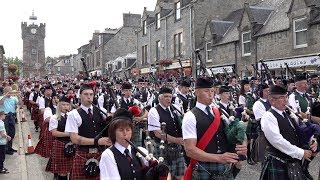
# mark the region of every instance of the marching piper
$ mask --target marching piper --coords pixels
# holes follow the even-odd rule
[[[80,108],[72,110],[68,115],[66,124],[65,131],[66,132],[70,133],[70,137],[72,142],[77,145],[77,149],[72,166],[71,176],[70,179],[80,180],[85,179],[99,179],[99,171],[98,167],[101,154],[105,150],[105,146],[110,146],[112,143],[108,137],[102,137],[98,136],[103,129],[106,125],[105,119],[106,117],[100,113],[99,109],[92,105],[94,93],[91,85],[83,84],[80,90],[80,96],[81,104]],[[107,111],[101,107],[100,107],[105,113]]]
[[[148,114],[148,131],[153,132],[156,146],[155,148],[156,152],[154,154],[155,158],[160,156],[160,142],[161,134],[165,133],[166,135],[167,146],[166,147],[166,153],[164,159],[170,170],[171,174],[179,179],[181,179],[183,175],[185,168],[185,162],[183,154],[183,145],[182,132],[180,123],[181,123],[176,110],[177,107],[171,104],[172,98],[172,89],[167,87],[162,87],[159,92],[159,98],[158,96],[159,104],[155,107],[151,108]],[[160,127],[162,122],[166,122],[166,132],[161,131]]]
[[[271,109],[267,112],[264,115],[261,119],[261,127],[264,134],[266,138],[268,144],[266,150],[266,157],[263,166],[264,166],[259,179],[274,180],[300,179],[302,180],[307,178],[303,172],[300,165],[302,159],[309,160],[312,154],[312,151],[308,149],[303,149],[299,147],[299,138],[297,132],[298,125],[296,121],[292,119],[286,111],[288,102],[287,90],[281,86],[275,85],[270,88],[270,93],[269,98],[271,105]],[[311,148],[314,152],[316,149],[316,144],[312,144]]]
[[[246,155],[246,145],[236,145],[236,153],[231,153],[227,152],[233,148],[228,144],[226,135],[224,130],[226,124],[222,122],[218,108],[211,108],[210,106],[214,98],[213,81],[209,78],[201,77],[197,79],[195,87],[196,88],[195,93],[197,100],[196,106],[190,111],[185,114],[182,122],[182,128],[185,150],[187,154],[191,159],[191,161],[183,178],[187,180],[196,179],[215,179],[219,178],[228,179],[234,179],[233,173],[229,166],[230,163],[237,163],[239,158],[238,154],[241,155]]]

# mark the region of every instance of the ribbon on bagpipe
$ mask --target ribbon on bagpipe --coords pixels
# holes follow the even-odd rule
[[[154,158],[147,155],[133,143],[129,140],[126,139],[127,142],[134,148],[137,153],[136,155],[137,155],[142,165],[143,165],[142,170],[144,173],[145,171],[145,179],[148,180],[166,180],[169,174],[169,170],[168,166],[161,162],[158,162],[158,160]],[[142,157],[146,159],[148,161],[149,165],[149,167],[145,165],[144,164]]]

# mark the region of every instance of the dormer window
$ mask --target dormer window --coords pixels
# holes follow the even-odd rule
[[[242,35],[242,56],[250,56],[251,54],[251,33],[250,31],[248,32],[243,32]]]
[[[179,20],[181,17],[181,2],[180,1],[176,3],[175,4],[175,20]]]
[[[293,21],[293,32],[294,44],[294,48],[301,48],[306,47],[308,46],[307,41],[307,31],[308,25],[307,18],[305,17],[297,19],[295,19]]]
[[[143,22],[143,35],[146,35],[147,31],[147,24],[145,19]]]
[[[160,15],[160,12],[156,14],[156,29],[159,29],[160,27],[160,22],[161,24],[160,17],[161,19]]]
[[[210,42],[209,41],[206,45],[206,61],[208,62],[212,62],[212,43]]]

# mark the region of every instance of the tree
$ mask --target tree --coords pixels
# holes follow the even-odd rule
[[[21,71],[22,65],[22,60],[17,57],[4,57],[4,62],[8,64],[9,65],[13,64],[17,66],[17,68],[16,75],[19,76]]]

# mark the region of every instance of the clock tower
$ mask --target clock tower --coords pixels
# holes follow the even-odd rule
[[[21,25],[22,34],[23,46],[23,76],[26,77],[32,78],[34,77],[45,76],[45,46],[44,42],[45,36],[45,28],[46,24],[42,23],[38,24],[37,21],[37,16],[35,16],[33,12],[29,19],[30,20],[29,24],[26,22],[22,22]]]

